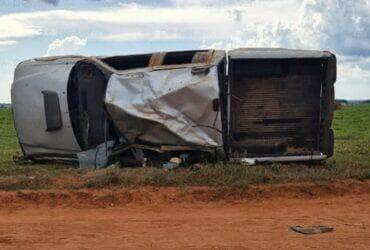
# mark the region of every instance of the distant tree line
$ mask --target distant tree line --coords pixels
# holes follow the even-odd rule
[[[334,100],[337,102],[335,103],[338,103],[342,105],[352,105],[366,103],[370,103],[370,99],[368,100],[351,100],[339,99]]]
[[[0,108],[10,108],[11,106],[11,104],[5,103],[0,103]]]

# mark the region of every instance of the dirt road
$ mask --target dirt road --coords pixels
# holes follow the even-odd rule
[[[55,199],[52,204],[45,201],[45,194],[39,196],[1,192],[0,225],[0,248],[48,249],[54,248],[73,249],[162,248],[233,248],[264,249],[300,249],[304,248],[339,249],[370,249],[370,194],[367,186],[360,191],[352,190],[339,194],[319,195],[303,196],[299,193],[292,193],[278,197],[245,199],[223,199],[216,201],[204,201],[204,198],[192,200],[185,198],[180,201],[168,199],[151,199],[159,193],[172,193],[172,198],[180,190],[162,189],[148,192],[155,192],[154,196],[143,202],[131,197],[130,202],[118,202],[110,196],[110,201],[103,206],[93,202],[86,206],[76,204],[77,200],[67,195],[47,194],[48,200]],[[292,232],[289,227],[295,225],[315,225],[313,224],[327,225],[335,228],[331,233],[307,236]],[[305,188],[304,193],[313,191]],[[60,204],[56,201],[65,199]],[[90,200],[85,194],[84,199]]]

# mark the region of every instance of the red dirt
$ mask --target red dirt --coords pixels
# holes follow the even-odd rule
[[[202,188],[181,189],[171,188],[144,188],[137,190],[124,189],[120,190],[44,191],[0,192],[0,248],[35,248],[39,249],[62,248],[78,248],[89,249],[112,248],[241,248],[289,249],[293,248],[370,249],[370,182],[348,181],[329,185],[299,184],[254,187],[243,193],[237,195],[218,190]],[[288,228],[294,225],[318,225],[334,226],[334,232],[309,236],[296,233]]]

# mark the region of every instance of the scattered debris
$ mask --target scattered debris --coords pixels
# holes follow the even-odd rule
[[[256,164],[256,160],[252,158],[243,158],[242,157],[241,162],[247,165],[255,165]]]
[[[170,162],[174,164],[179,165],[183,162],[181,158],[178,157],[174,157],[170,159]]]
[[[163,163],[163,167],[169,170],[173,169],[180,166],[180,164],[184,161],[180,158],[178,157],[174,157],[170,159],[170,161],[164,164]]]
[[[335,229],[334,228],[326,226],[320,225],[317,225],[313,226],[306,227],[300,226],[292,226],[291,229],[292,230],[295,232],[308,235],[319,234],[331,232]]]
[[[188,153],[181,154],[177,157],[172,157],[168,162],[163,164],[162,166],[168,170],[176,168],[180,166],[183,167],[187,167],[185,166],[189,165],[190,156],[192,156]]]
[[[22,165],[31,164],[32,162],[31,160],[26,157],[22,155],[21,156],[19,152],[16,152],[13,156],[13,162],[16,164]]]

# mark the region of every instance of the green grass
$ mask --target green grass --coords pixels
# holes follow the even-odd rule
[[[335,133],[335,157],[330,162],[343,168],[348,167],[352,169],[353,167],[363,169],[369,174],[370,166],[370,104],[365,104],[361,105],[345,106],[340,110],[336,111],[333,126]]]
[[[292,182],[324,182],[347,179],[356,179],[361,180],[370,179],[370,103],[350,106],[343,106],[341,110],[336,111],[333,126],[335,133],[335,156],[321,164],[310,165],[300,164],[275,164],[260,166],[246,166],[230,163],[213,163],[205,164],[200,168],[181,168],[169,171],[154,167],[144,168],[122,168],[115,166],[105,169],[94,171],[79,170],[70,166],[56,165],[15,165],[12,160],[12,156],[20,151],[13,126],[11,112],[7,109],[0,109],[0,190],[40,189],[59,188],[77,189],[82,188],[130,187],[151,186],[177,186],[181,187],[192,186],[206,186],[237,189],[245,189],[252,184],[274,184]]]
[[[19,151],[19,148],[17,139],[13,124],[13,120],[11,110],[9,109],[0,109],[0,169],[9,168],[12,166],[12,157],[15,152]]]

